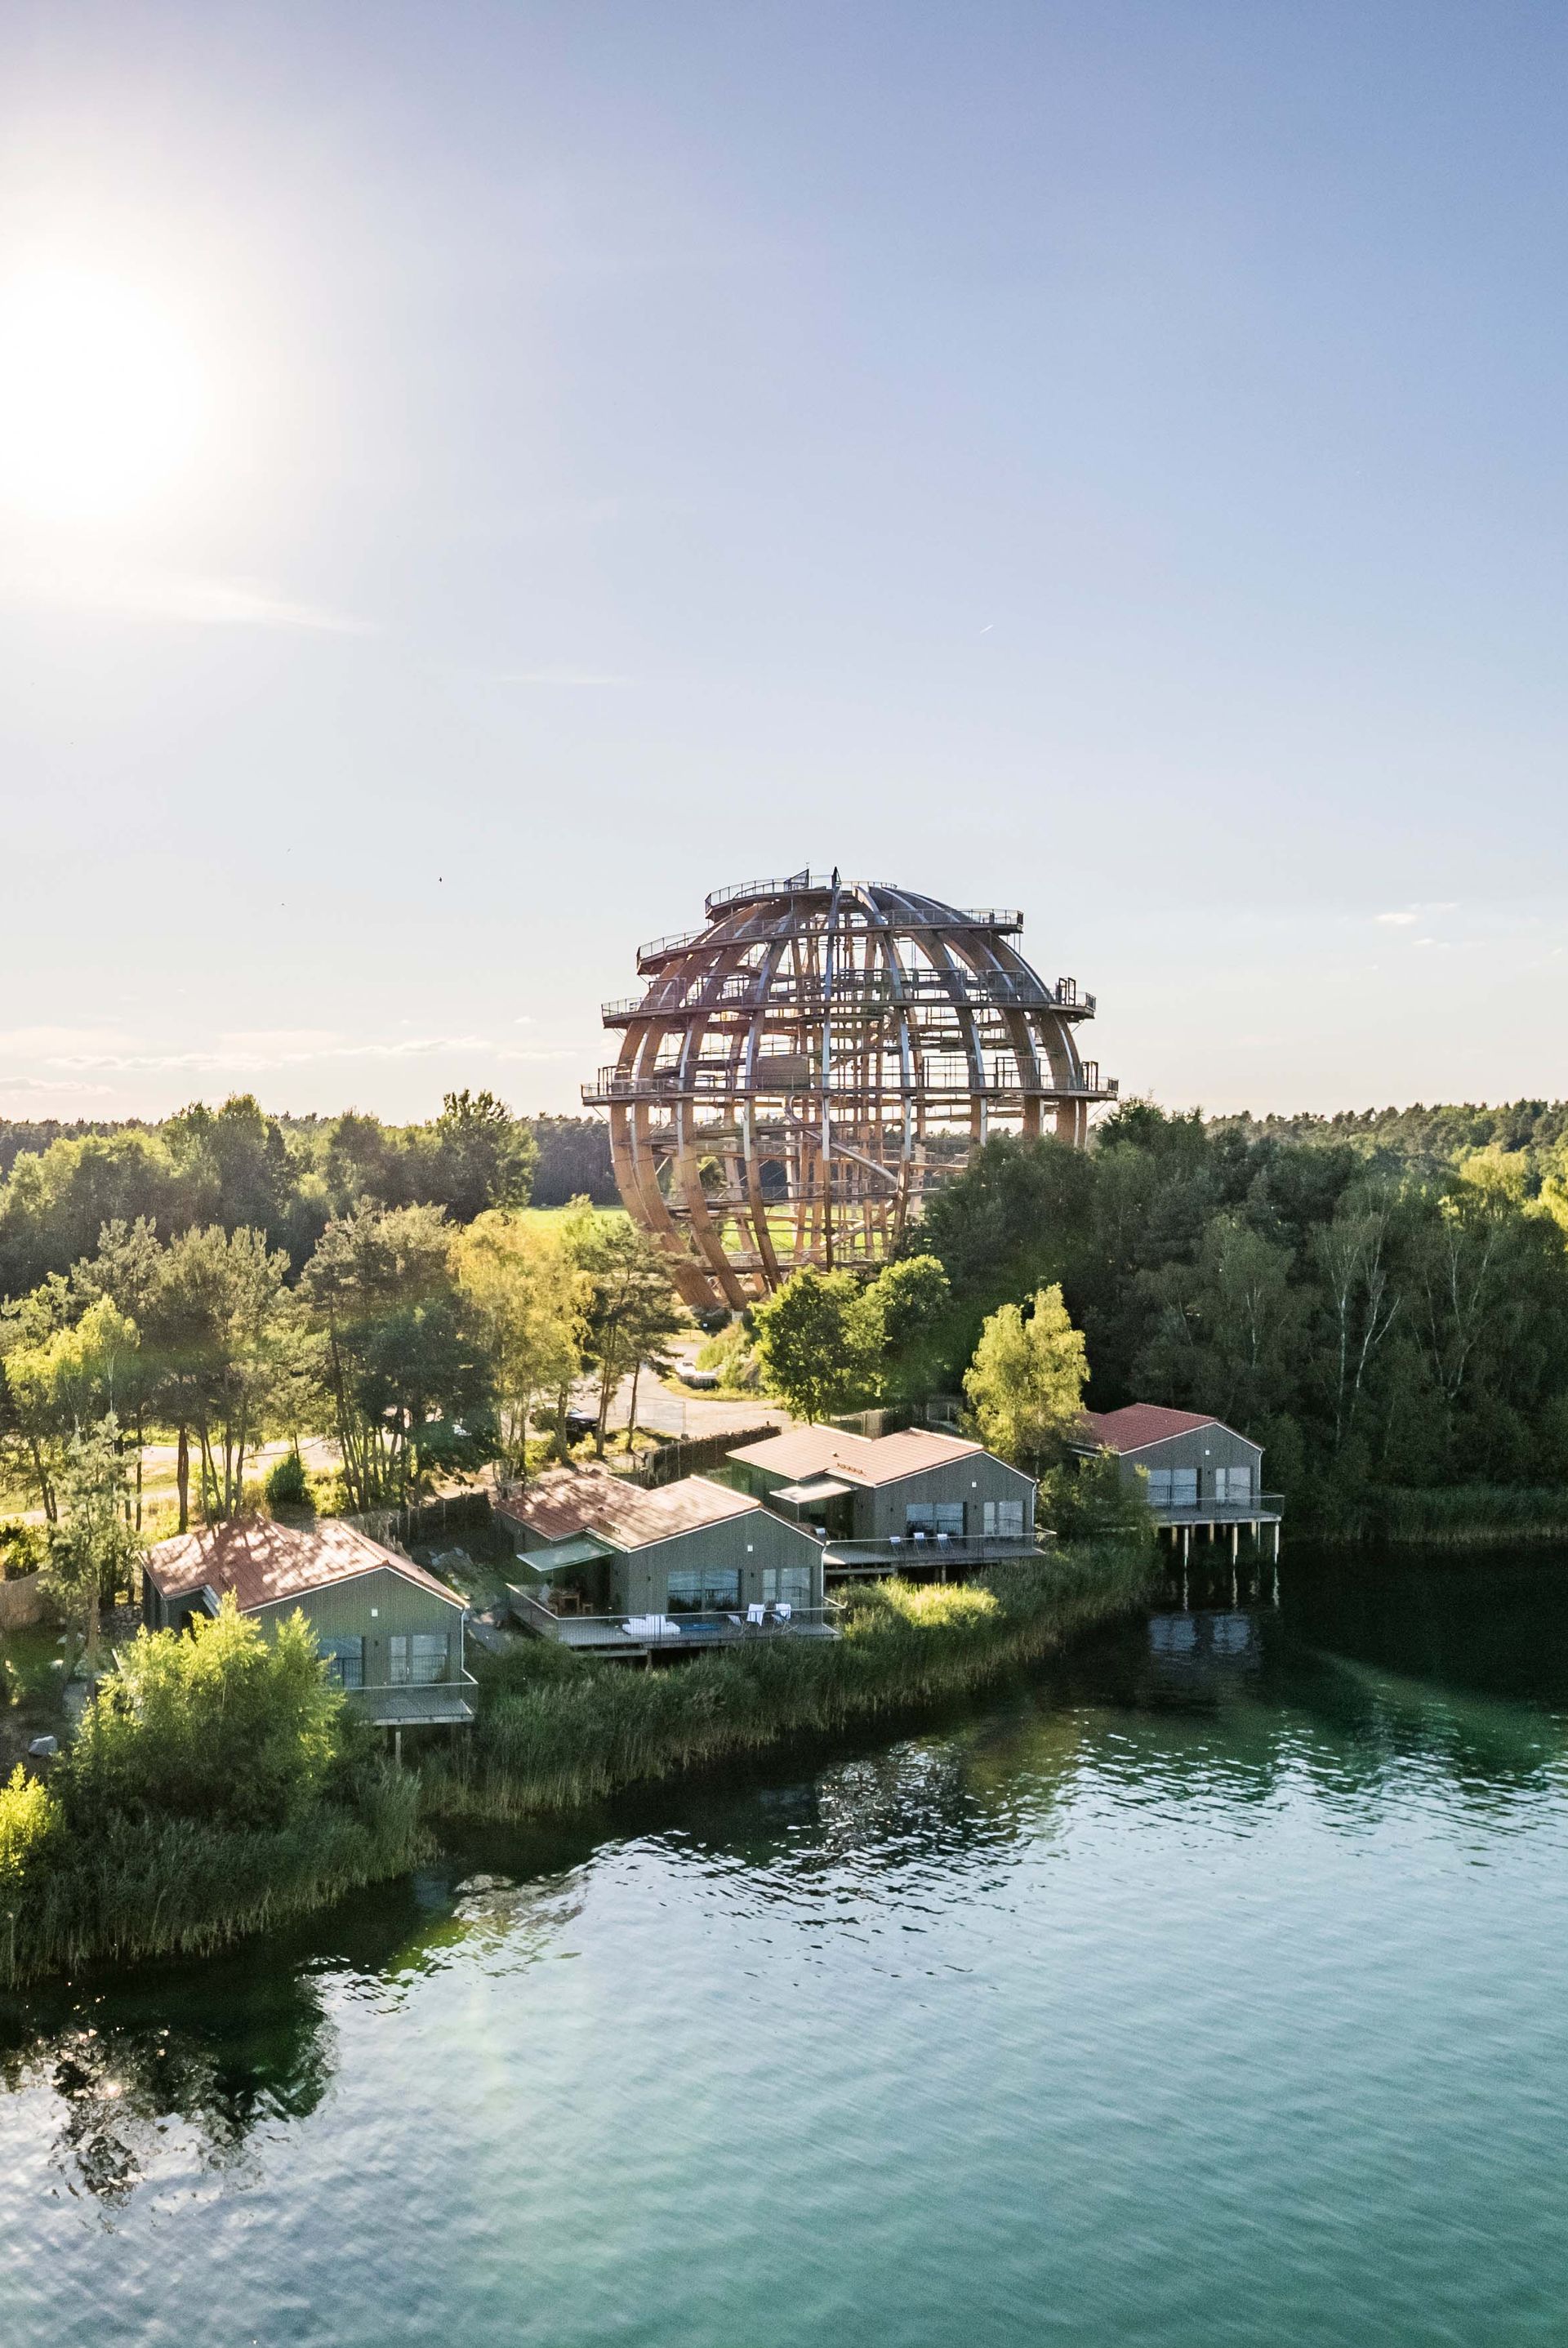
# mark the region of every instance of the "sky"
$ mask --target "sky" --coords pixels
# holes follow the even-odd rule
[[[521,1111],[568,1110],[613,1046],[597,1005],[633,990],[637,941],[697,923],[708,888],[804,865],[1024,912],[1026,956],[1099,994],[1087,1046],[1128,1091],[1221,1113],[1563,1095],[1567,961],[1568,16],[1560,6],[1012,0],[440,0],[10,2],[0,15],[0,1116],[115,1118],[253,1089],[269,1108],[426,1117],[455,1086],[490,1086]]]

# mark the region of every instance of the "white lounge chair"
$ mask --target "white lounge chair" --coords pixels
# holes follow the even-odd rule
[[[775,1618],[779,1622],[786,1623],[791,1619],[792,1608],[789,1601],[779,1601],[774,1608]]]
[[[748,1604],[746,1612],[746,1620],[748,1625],[759,1627],[765,1623],[767,1617],[767,1608],[761,1603]]]

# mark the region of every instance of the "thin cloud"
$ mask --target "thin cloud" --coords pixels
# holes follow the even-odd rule
[[[531,686],[550,686],[571,689],[600,687],[624,687],[633,683],[631,676],[613,673],[568,667],[544,667],[527,671],[498,673],[490,680],[495,684]]]
[[[325,634],[366,635],[376,632],[371,622],[280,594],[262,582],[242,578],[211,577],[119,566],[89,569],[12,563],[0,572],[0,598],[15,608],[47,607],[200,626],[259,628]]]
[[[1417,912],[1407,911],[1394,911],[1378,913],[1375,919],[1381,924],[1401,927],[1414,925],[1418,918]]]

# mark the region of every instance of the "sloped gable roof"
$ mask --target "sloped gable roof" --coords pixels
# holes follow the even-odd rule
[[[544,1543],[555,1543],[583,1533],[593,1534],[625,1550],[646,1546],[680,1534],[757,1511],[761,1504],[748,1496],[696,1476],[648,1491],[601,1467],[554,1469],[495,1504],[497,1514]]]
[[[1130,1453],[1206,1426],[1219,1426],[1222,1424],[1212,1414],[1199,1414],[1137,1402],[1107,1414],[1084,1412],[1081,1423],[1088,1441],[1118,1453]]]
[[[734,1460],[798,1482],[820,1476],[841,1476],[862,1487],[877,1488],[983,1452],[981,1444],[927,1429],[911,1429],[872,1439],[824,1426],[797,1427],[730,1453]]]
[[[385,1568],[459,1609],[465,1601],[427,1570],[339,1519],[326,1519],[309,1526],[290,1526],[262,1518],[241,1518],[177,1536],[156,1545],[148,1554],[144,1569],[162,1596],[172,1599],[209,1587],[221,1598],[232,1592],[242,1612],[344,1582]]]

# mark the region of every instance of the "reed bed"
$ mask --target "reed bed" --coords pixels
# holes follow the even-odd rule
[[[360,1773],[352,1805],[326,1804],[276,1829],[245,1829],[182,1818],[110,1818],[98,1835],[59,1834],[10,1897],[0,1887],[0,1984],[12,1988],[48,1972],[73,1972],[90,1963],[205,1953],[335,1900],[367,1883],[408,1871],[422,1849],[418,1783],[413,1774],[378,1766]]]
[[[1438,1488],[1386,1488],[1377,1493],[1357,1521],[1357,1537],[1400,1542],[1474,1544],[1529,1540],[1568,1539],[1568,1488],[1558,1487],[1464,1485]]]
[[[886,1581],[854,1595],[839,1642],[780,1639],[734,1649],[660,1672],[588,1663],[543,1646],[505,1659],[486,1673],[479,1722],[467,1756],[432,1759],[425,1776],[428,1809],[435,1817],[503,1819],[581,1807],[634,1782],[663,1778],[804,1735],[831,1735],[850,1725],[950,1698],[1038,1659],[1068,1638],[1139,1603],[1155,1571],[1150,1548],[1140,1544],[1101,1544],[1055,1552],[1047,1560],[998,1569],[965,1586],[929,1587]]]

